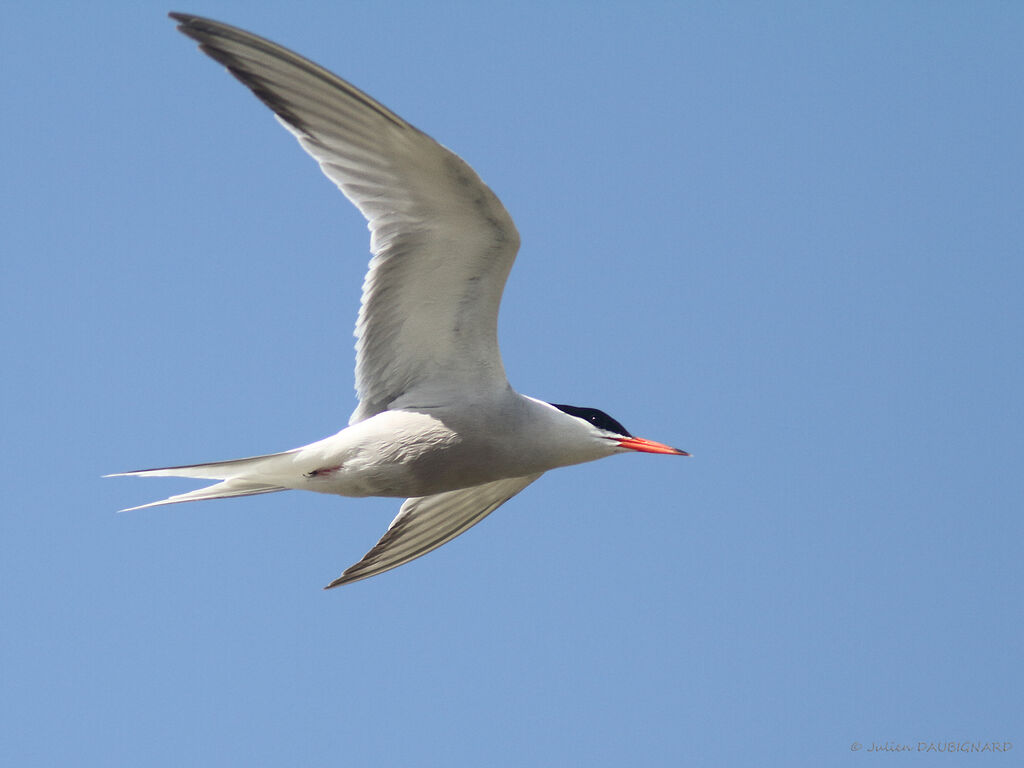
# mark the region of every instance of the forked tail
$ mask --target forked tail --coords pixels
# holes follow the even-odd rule
[[[125,509],[120,511],[129,511],[162,505],[209,499],[214,499],[261,494],[287,490],[285,486],[271,482],[276,474],[280,478],[280,467],[291,463],[286,457],[296,451],[279,453],[211,463],[142,470],[111,474],[104,477],[138,476],[182,477],[217,480],[221,481],[209,486],[185,493],[174,495],[162,500]]]

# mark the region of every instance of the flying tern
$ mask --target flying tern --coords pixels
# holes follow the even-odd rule
[[[326,588],[365,579],[418,558],[458,536],[551,469],[632,451],[687,456],[685,451],[632,435],[617,421],[598,409],[550,403],[516,393],[508,383],[496,339],[499,302],[521,240],[505,207],[466,162],[371,97],[320,66],[275,43],[229,25],[191,15],[171,13],[180,30],[252,90],[367,219],[373,255],[364,282],[356,329],[356,389],[359,401],[347,427],[331,437],[281,453],[211,463],[117,473],[123,475],[184,477],[217,480],[214,484],[131,509],[191,501],[261,494],[293,489],[348,496],[408,497],[378,544]]]

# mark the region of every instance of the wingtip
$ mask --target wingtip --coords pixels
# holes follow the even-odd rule
[[[322,588],[325,590],[329,590],[356,581],[360,580],[360,577],[354,577],[349,574],[347,569],[342,575],[335,579],[327,585]]]
[[[196,39],[196,31],[211,31],[212,25],[221,24],[218,22],[214,22],[201,16],[193,14],[177,12],[169,12],[168,17],[172,20],[177,23],[177,29],[183,33]]]

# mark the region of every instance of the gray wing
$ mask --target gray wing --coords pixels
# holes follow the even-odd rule
[[[538,474],[504,479],[481,485],[434,495],[407,499],[382,538],[359,562],[345,570],[342,576],[327,585],[326,589],[367,578],[402,565],[441,546],[470,528],[542,475]]]
[[[321,67],[272,42],[222,23],[184,14],[172,13],[182,32],[199,42],[201,50],[222,64],[266,104],[368,221],[373,256],[365,281],[356,330],[356,389],[361,402],[349,421],[355,423],[380,412],[402,397],[402,405],[436,405],[437,392],[482,391],[508,386],[497,343],[497,316],[504,285],[520,243],[513,221],[496,196],[464,161],[367,95]]]

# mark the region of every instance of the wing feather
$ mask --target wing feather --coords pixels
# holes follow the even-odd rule
[[[519,238],[513,222],[499,200],[464,161],[363,92],[314,63],[270,41],[231,26],[198,17],[174,13],[181,31],[198,42],[202,51],[218,61],[262,100],[368,220],[373,256],[364,282],[362,302],[356,326],[356,389],[361,401],[349,422],[356,423],[392,406],[401,398],[401,405],[440,405],[447,392],[488,390],[508,386],[497,343],[497,316],[503,288],[518,249]]]
[[[472,527],[543,474],[543,473],[505,479],[463,489],[428,496],[407,499],[382,538],[359,562],[345,570],[342,576],[329,584],[327,589],[367,578],[402,565],[439,547]]]

